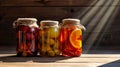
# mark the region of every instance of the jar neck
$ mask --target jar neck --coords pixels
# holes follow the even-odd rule
[[[79,25],[81,23],[77,22],[73,22],[65,21],[64,23],[63,21],[63,26],[66,25]]]
[[[40,24],[42,28],[46,28],[53,27],[58,27],[58,21],[48,20],[43,20],[45,21],[41,21]]]
[[[59,28],[59,26],[57,25],[53,25],[55,26],[40,26],[40,28],[49,28],[54,27],[55,28]]]

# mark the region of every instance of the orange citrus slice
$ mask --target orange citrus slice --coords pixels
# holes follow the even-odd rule
[[[73,30],[70,35],[70,43],[71,43],[73,47],[77,48],[81,48],[82,46],[82,32],[79,28],[78,30]]]

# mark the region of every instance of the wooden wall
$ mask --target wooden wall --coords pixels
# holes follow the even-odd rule
[[[83,10],[89,6],[95,7],[93,6],[95,5],[89,5],[94,1],[96,0],[0,0],[0,45],[16,45],[15,33],[13,27],[12,29],[12,25],[13,21],[20,17],[34,17],[38,19],[38,21],[45,19],[57,20],[61,21],[64,18],[73,17],[73,15],[74,15],[78,12],[82,13]],[[102,42],[101,40],[101,44],[104,48],[104,46],[108,47],[110,43],[112,47],[114,44],[117,48],[118,47],[120,43],[119,39],[120,40],[119,32],[120,22],[119,24],[120,20],[120,13],[118,13],[118,17],[117,15],[114,21],[115,22],[117,23],[113,23],[110,28],[106,33],[104,36]],[[120,12],[120,9],[119,10]],[[39,25],[39,22],[38,23]],[[118,31],[115,31],[116,30]]]
[[[85,7],[89,6],[89,4],[94,0],[0,0],[0,45],[14,45],[16,44],[15,33],[13,27],[12,29],[12,25],[13,21],[20,17],[34,17],[38,19],[38,21],[45,19],[60,20],[64,18],[71,17],[73,17],[71,16]],[[39,25],[39,22],[38,23]]]
[[[62,16],[63,17],[65,17],[71,14],[71,13],[77,11],[75,10],[79,10],[81,9],[77,7],[83,6],[81,7],[87,6],[93,1],[91,0],[22,0],[24,1],[20,0],[15,1],[17,0],[4,0],[0,2],[0,9],[1,7],[0,12],[1,10],[0,15],[3,17],[46,17],[44,18],[48,17],[46,18],[52,17],[56,18],[58,15],[58,18]]]

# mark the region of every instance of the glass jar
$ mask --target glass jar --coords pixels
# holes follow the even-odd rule
[[[63,22],[61,29],[60,36],[60,49],[62,53],[62,56],[70,56],[71,57],[76,56],[80,56],[82,52],[82,29],[86,29],[85,28],[84,26],[80,24],[80,20],[78,19],[71,19],[67,18],[69,19],[63,19],[62,23]]]
[[[19,18],[13,23],[13,27],[14,27],[16,31],[17,44],[16,53],[17,51],[17,56],[36,56],[37,54],[38,39],[38,26],[36,22],[37,22],[37,19],[33,18]]]
[[[60,55],[59,46],[59,38],[60,30],[58,24],[60,22],[56,21],[48,20],[43,20],[45,21],[41,21],[40,24],[41,25],[39,33],[39,39],[40,49],[39,50],[40,56],[56,56]]]

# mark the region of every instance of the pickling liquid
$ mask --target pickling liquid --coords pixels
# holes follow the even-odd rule
[[[17,42],[17,46],[16,50],[17,52],[17,56],[37,56],[38,40],[38,28],[34,27],[31,27],[23,25],[19,25],[16,29],[16,34]]]
[[[43,29],[39,31],[39,43],[41,44],[39,44],[41,48],[39,50],[40,56],[51,56],[51,57],[60,55],[59,46],[59,28],[51,27],[47,28],[43,28]]]
[[[67,28],[63,28],[61,29],[60,38],[60,49],[62,53],[62,56],[66,56],[75,57],[80,56],[82,52],[82,33],[81,29],[75,29]]]

